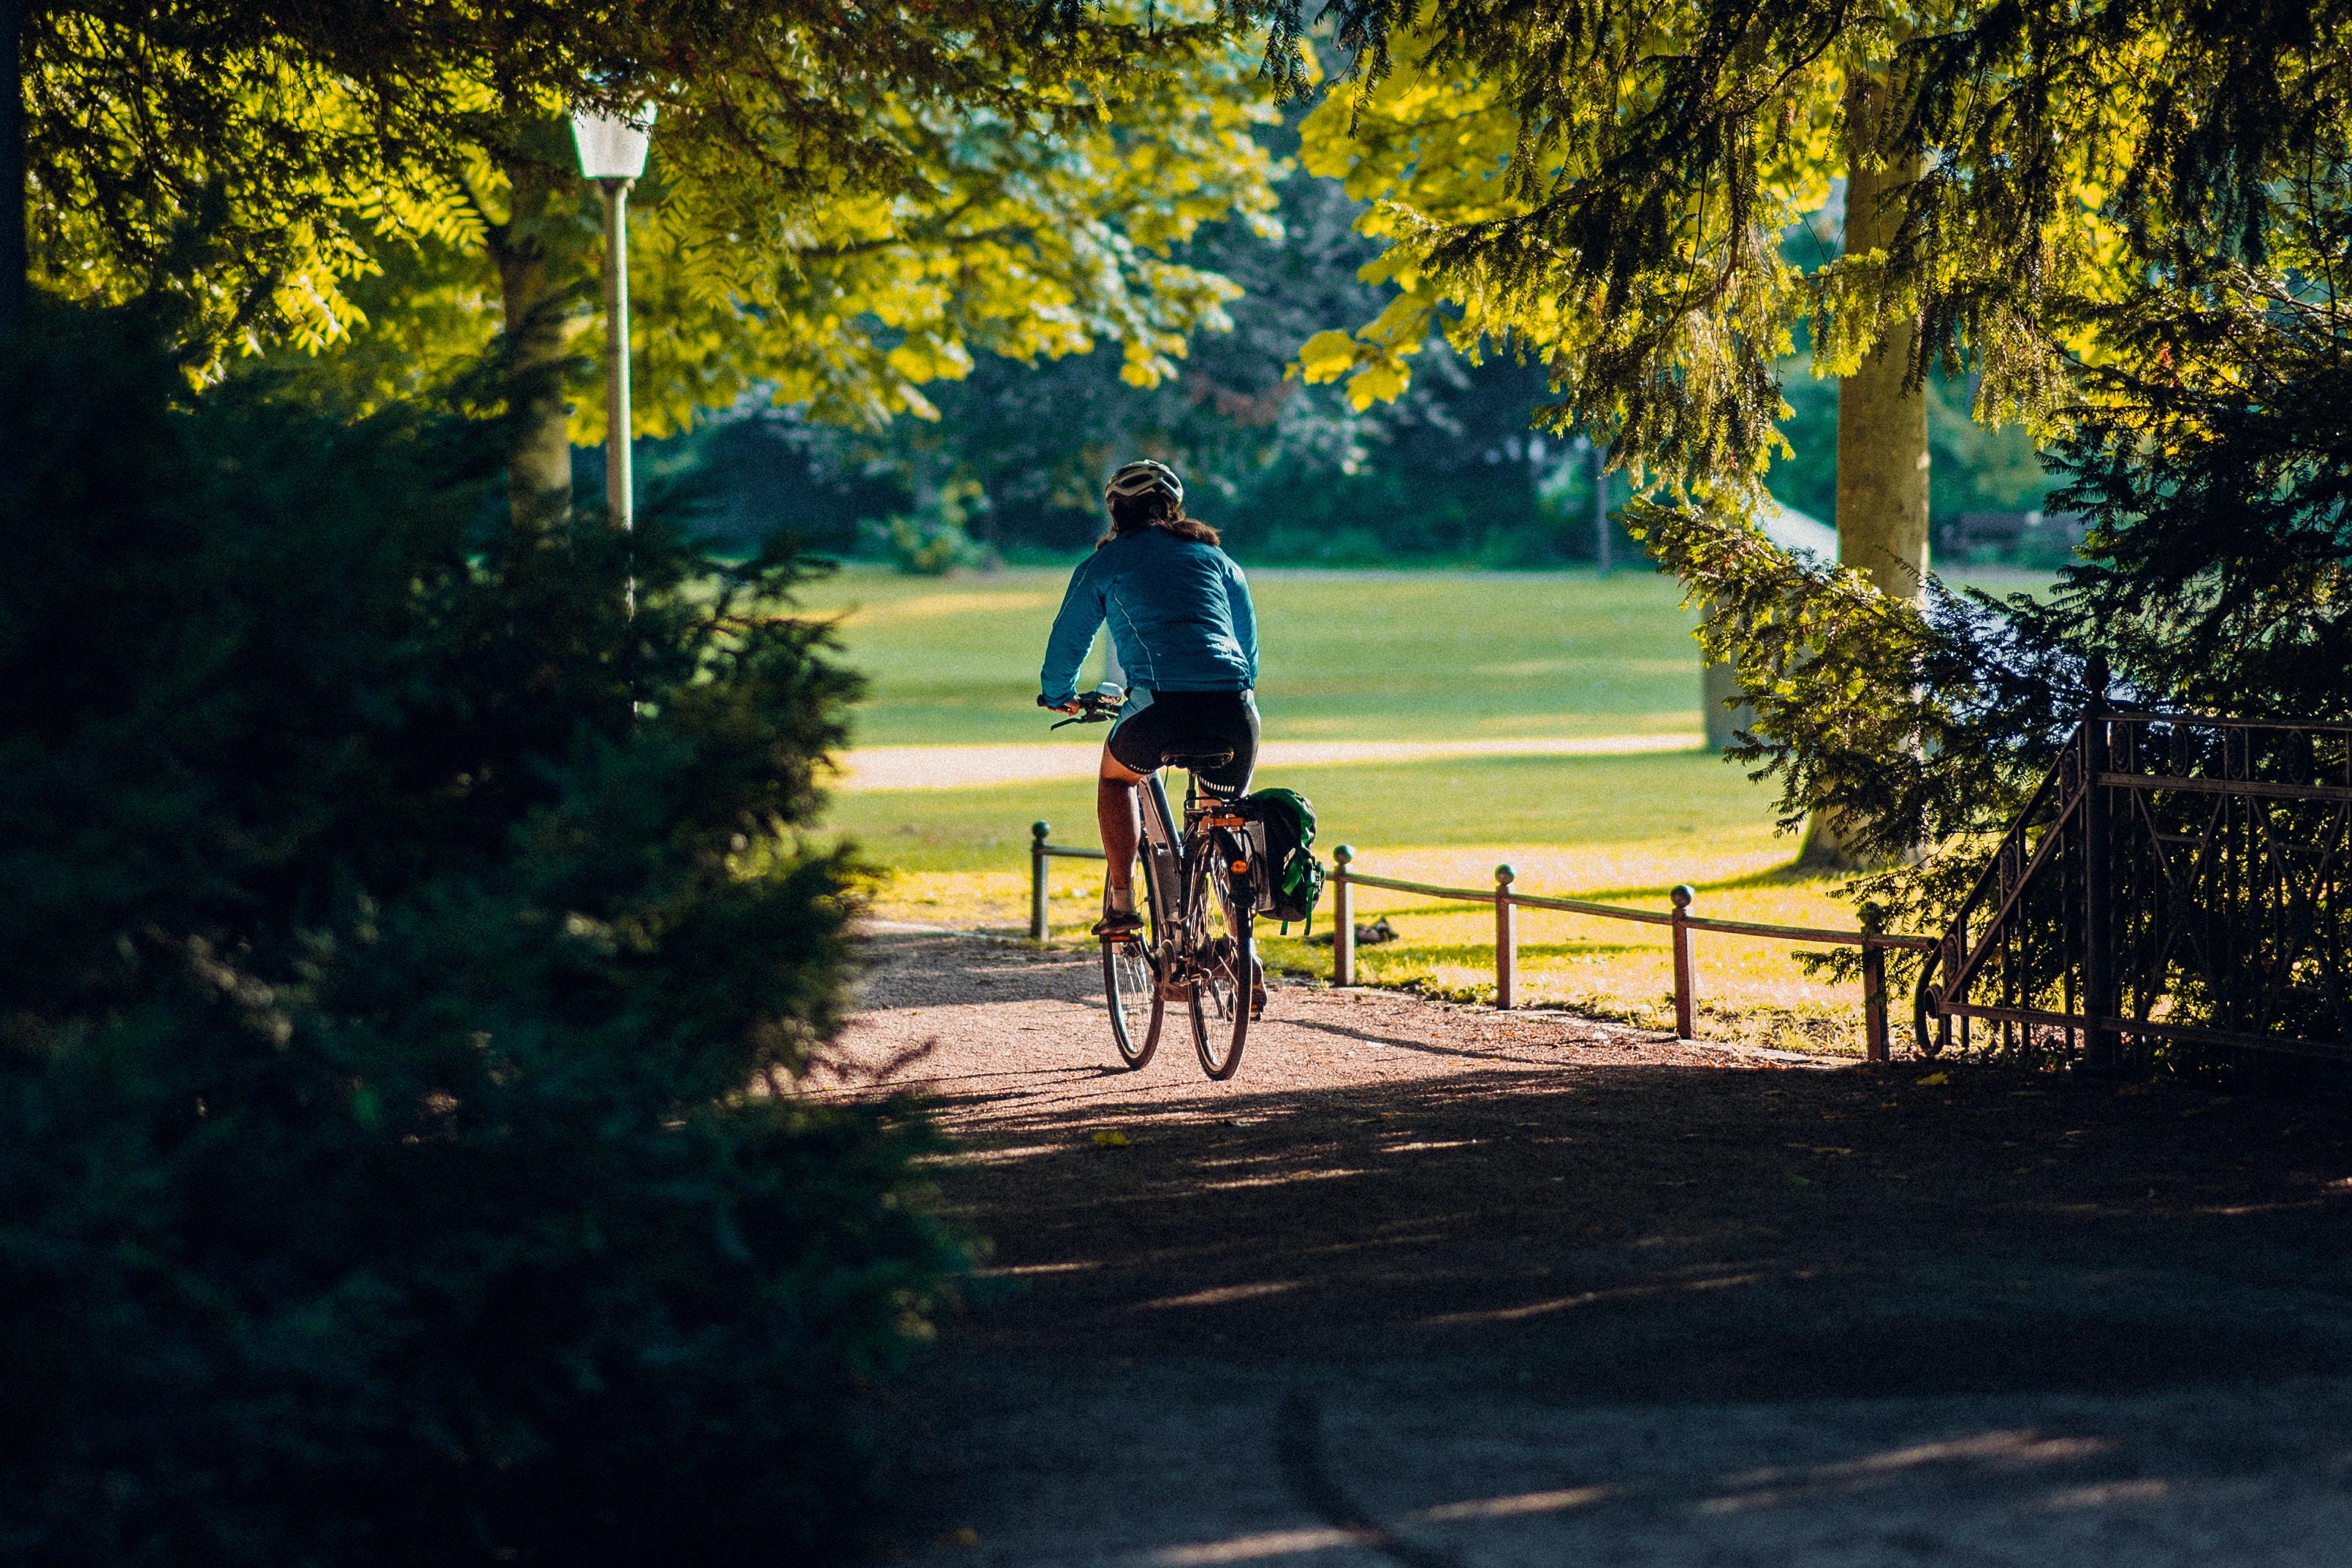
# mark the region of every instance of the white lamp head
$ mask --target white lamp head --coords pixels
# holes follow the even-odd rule
[[[587,179],[635,179],[641,175],[646,163],[656,106],[648,101],[627,117],[609,116],[587,110],[577,110],[571,116],[582,172]]]

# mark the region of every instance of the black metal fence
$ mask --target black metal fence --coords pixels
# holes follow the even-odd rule
[[[2352,1060],[2352,726],[2263,722],[2110,709],[2096,701],[2008,833],[1922,971],[1916,1005],[1918,1045],[1931,1055],[1948,1035],[1948,1021],[1930,1038],[1928,1018],[1987,1021],[2011,1047],[2065,1049],[2093,1071],[2112,1068],[2159,1040]]]

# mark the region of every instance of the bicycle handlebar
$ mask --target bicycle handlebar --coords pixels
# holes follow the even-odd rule
[[[1079,693],[1076,699],[1082,711],[1049,727],[1055,731],[1072,724],[1088,724],[1111,721],[1124,705],[1124,694],[1113,695],[1099,690]],[[1054,706],[1041,693],[1036,700],[1037,706],[1052,710]]]

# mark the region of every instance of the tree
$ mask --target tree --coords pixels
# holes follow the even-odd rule
[[[901,189],[863,192],[845,182],[830,195],[788,205],[709,149],[688,142],[643,186],[632,258],[644,387],[637,431],[655,437],[688,427],[698,412],[751,395],[808,408],[817,418],[874,428],[902,414],[936,416],[923,385],[966,375],[981,351],[1027,363],[1117,343],[1125,379],[1148,384],[1170,374],[1192,331],[1221,326],[1234,287],[1217,275],[1166,258],[1202,222],[1234,213],[1264,226],[1270,162],[1249,131],[1267,111],[1230,55],[1213,53],[1139,83],[1108,121],[1081,120],[1050,132],[1034,118],[881,98],[866,112],[901,143],[908,168]],[[566,145],[554,159],[522,160],[467,188],[460,225],[479,235],[504,283],[518,275],[511,255],[527,244],[534,269],[501,289],[500,322],[545,321],[561,353],[562,310],[579,299],[596,264]],[[568,424],[551,414],[531,433],[551,473],[568,465],[568,443],[604,439],[602,401],[583,396]],[[598,320],[569,349],[596,353],[604,328]]]
[[[1715,126],[1690,145],[1643,145],[1645,123],[1672,111],[1704,68],[1675,51],[1694,16],[1654,12],[1597,26],[1568,105],[1542,102],[1503,42],[1452,48],[1434,21],[1376,87],[1327,103],[1308,126],[1309,166],[1348,180],[1351,193],[1382,204],[1370,225],[1391,239],[1391,270],[1407,286],[1380,320],[1355,332],[1322,333],[1300,357],[1310,380],[1346,376],[1359,400],[1391,395],[1410,382],[1410,362],[1453,304],[1445,335],[1474,353],[1486,342],[1540,362],[1570,401],[1545,411],[1549,423],[1610,438],[1618,465],[1666,467],[1685,482],[1753,482],[1778,440],[1770,420],[1784,412],[1772,366],[1788,350],[1804,289],[1778,237],[1801,213],[1827,200],[1841,162],[1845,172],[1844,248],[1865,257],[1880,247],[1880,196],[1891,175],[1878,161],[1869,110],[1884,89],[1858,62],[1848,61],[1843,89],[1818,33],[1781,38],[1797,61],[1727,93],[1755,122],[1777,122],[1783,135],[1731,160],[1753,188],[1717,201],[1706,150],[1735,131]],[[1927,565],[1927,422],[1904,328],[1885,342],[1863,345],[1838,399],[1836,480],[1841,555],[1871,570],[1884,590],[1915,594]],[[1463,237],[1517,223],[1507,260],[1473,259],[1474,280],[1448,265]],[[1841,859],[1834,829],[1817,818],[1805,847],[1808,860]],[[1669,240],[1663,254],[1629,254],[1619,236],[1628,226]],[[1582,206],[1539,222],[1545,205]]]
[[[0,469],[0,514],[22,549],[0,592],[0,936],[14,955],[0,978],[0,1537],[26,1562],[373,1564],[809,1561],[861,1529],[877,1474],[857,1417],[862,1388],[918,1348],[962,1247],[929,1203],[921,1121],[906,1107],[828,1110],[789,1091],[849,1004],[852,861],[804,840],[856,684],[790,599],[806,567],[782,547],[740,565],[701,558],[654,511],[629,542],[585,515],[527,535],[485,516],[499,468],[496,432],[420,398],[355,423],[245,378],[192,395],[152,313],[49,308],[0,357],[11,461]],[[613,588],[635,573],[634,614]]]
[[[1136,376],[1161,375],[1189,331],[1213,322],[1224,286],[1159,257],[1203,216],[1264,209],[1265,162],[1246,132],[1256,108],[1213,16],[1043,15],[1009,0],[962,0],[921,9],[684,5],[590,15],[522,3],[475,11],[231,6],[221,14],[120,7],[42,15],[31,35],[36,256],[45,282],[79,298],[170,289],[195,304],[202,347],[327,346],[358,324],[352,283],[381,270],[432,284],[433,306],[403,345],[432,363],[467,353],[414,341],[429,328],[494,317],[507,331],[516,466],[544,512],[569,474],[558,375],[595,246],[560,116],[568,105],[663,104],[658,174],[647,189],[646,319],[671,325],[652,339],[648,430],[761,382],[861,417],[923,407],[918,385],[964,370],[975,347],[1027,357],[1119,341]],[[471,268],[484,255],[497,268],[496,310]],[[387,254],[420,243],[422,269]]]
[[[1234,328],[1199,337],[1175,375],[1147,387],[1123,383],[1108,356],[1074,356],[1030,366],[1004,358],[981,361],[968,378],[931,388],[940,419],[824,430],[783,409],[711,431],[710,483],[727,489],[728,525],[753,535],[787,525],[841,549],[856,545],[856,520],[917,510],[953,484],[979,484],[987,506],[969,521],[975,538],[995,546],[1082,550],[1100,530],[1099,487],[1112,466],[1140,452],[1165,458],[1184,473],[1192,507],[1249,560],[1356,561],[1474,556],[1498,564],[1546,564],[1589,554],[1588,528],[1565,534],[1562,514],[1586,517],[1580,456],[1528,431],[1528,410],[1545,395],[1539,372],[1503,363],[1472,367],[1442,346],[1427,355],[1404,396],[1358,410],[1333,386],[1307,387],[1284,369],[1318,325],[1377,311],[1382,289],[1353,276],[1378,248],[1350,230],[1357,208],[1332,182],[1295,172],[1279,184],[1278,236],[1235,219],[1205,226],[1172,258],[1232,280],[1243,292],[1226,308]],[[750,482],[742,468],[762,453],[794,471]],[[886,475],[898,493],[876,497],[860,481]],[[772,499],[763,515],[749,511],[755,485]]]
[[[2288,19],[2252,8],[2134,5],[2087,14],[1968,5],[1901,15],[1818,0],[1577,12],[1534,29],[1500,0],[1365,2],[1344,9],[1340,29],[1367,69],[1359,93],[1309,122],[1309,154],[1371,198],[1404,292],[1378,322],[1311,343],[1301,363],[1309,376],[1349,375],[1364,396],[1394,389],[1441,309],[1456,342],[1502,344],[1543,362],[1561,396],[1545,420],[1611,433],[1618,459],[1695,492],[1752,497],[1783,409],[1771,367],[1798,316],[1810,317],[1816,372],[1840,374],[1840,557],[1885,592],[1917,595],[1927,569],[1927,432],[1920,384],[1934,360],[1974,370],[1979,417],[2022,416],[2047,437],[2064,422],[2074,364],[2102,353],[2100,310],[2132,287],[2130,241],[2209,226],[2258,256],[2274,184],[2345,88],[2347,17],[2326,5]],[[1774,240],[1823,195],[1842,160],[1846,182],[1846,253],[1806,278],[1793,273]]]
[[[2106,361],[2082,369],[2084,405],[2054,457],[2068,479],[2053,502],[2085,512],[2091,529],[2080,560],[2045,597],[1957,595],[1935,583],[1922,605],[1875,593],[1856,573],[1800,563],[1763,547],[1735,514],[1640,502],[1633,510],[1654,552],[1715,606],[1699,631],[1710,655],[1732,660],[1759,712],[1753,738],[1734,753],[1780,780],[1784,821],[1834,809],[1867,853],[1890,859],[1925,843],[1931,854],[1859,885],[1895,920],[1931,930],[1981,868],[1982,846],[2021,806],[2078,720],[2095,665],[2125,704],[2247,717],[2346,721],[2352,707],[2352,456],[2340,411],[2352,390],[2352,325],[2343,294],[2352,260],[2352,148],[2338,125],[2322,131],[2263,219],[2261,265],[2236,255],[2243,232],[2137,252],[2145,281],[2096,321]]]
[[[1509,345],[1542,361],[1560,393],[1548,421],[1610,430],[1621,458],[1672,483],[1735,491],[1752,485],[1774,449],[1774,356],[1796,318],[1811,317],[1817,366],[1846,374],[1881,341],[1912,323],[1911,376],[1939,356],[1980,371],[1979,414],[2053,420],[2068,405],[2073,363],[2094,347],[2100,310],[2130,293],[2134,245],[2176,231],[2214,234],[2259,259],[2267,214],[2352,77],[2352,12],[2325,4],[2286,17],[2250,5],[2195,7],[2158,0],[2088,14],[1986,4],[1898,15],[1826,0],[1582,10],[1530,28],[1509,0],[1355,0],[1338,8],[1338,34],[1362,68],[1357,91],[1330,101],[1307,125],[1307,157],[1377,204],[1366,226],[1390,241],[1385,270],[1406,287],[1380,321],[1318,343],[1302,362],[1309,375],[1345,374],[1365,397],[1402,385],[1412,353],[1437,324],[1459,344]],[[1882,241],[1801,277],[1775,242],[1854,162],[1895,175],[1868,206]]]

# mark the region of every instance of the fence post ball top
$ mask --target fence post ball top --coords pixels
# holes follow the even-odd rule
[[[1671,889],[1670,898],[1675,907],[1678,910],[1687,909],[1695,898],[1695,890],[1690,885],[1683,884]]]
[[[1505,864],[1496,866],[1495,875],[1497,886],[1508,886],[1515,879],[1515,873],[1510,866]]]
[[[1333,854],[1334,860],[1342,865],[1351,862],[1355,853],[1351,846],[1341,844],[1334,847]]]
[[[1047,822],[1041,820],[1032,824],[1033,839],[1041,844],[1047,838],[1050,831],[1050,826]]]

